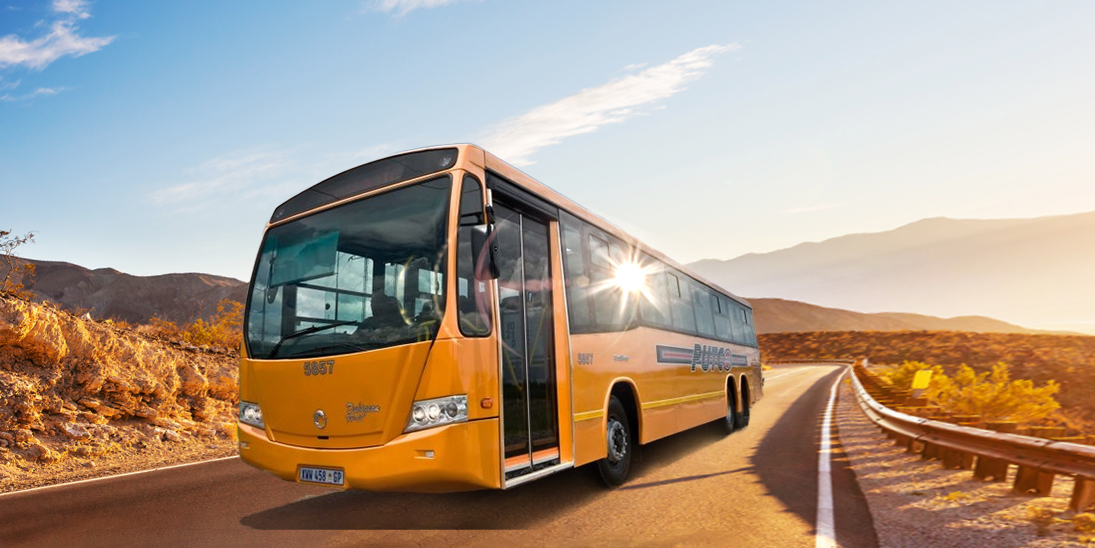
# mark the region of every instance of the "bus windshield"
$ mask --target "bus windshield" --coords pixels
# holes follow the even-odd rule
[[[261,359],[296,358],[343,354],[433,339],[437,332],[445,302],[444,266],[451,177],[445,176],[359,200],[297,219],[270,229],[264,238],[254,273],[245,326],[247,350],[251,357]]]

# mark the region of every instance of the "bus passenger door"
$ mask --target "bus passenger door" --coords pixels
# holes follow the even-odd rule
[[[552,281],[548,224],[539,218],[496,203],[496,242],[498,247],[501,344],[505,478],[509,480],[559,463],[559,436],[553,332]]]

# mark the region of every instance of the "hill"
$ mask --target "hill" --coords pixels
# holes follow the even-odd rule
[[[945,319],[931,316],[907,313],[863,313],[840,309],[824,307],[790,300],[766,298],[750,298],[754,311],[755,323],[758,333],[804,332],[817,331],[891,331],[914,330],[963,331],[987,333],[1017,333],[1036,334],[1049,332],[1025,328],[983,316],[968,316]]]
[[[118,473],[236,453],[235,420],[238,397],[238,353],[162,341],[134,330],[78,318],[57,308],[0,295],[0,492],[108,473]]]
[[[1057,331],[1072,330],[1095,333],[1095,291],[1090,290],[1095,273],[1095,212],[1081,214],[1024,219],[981,220],[925,219],[886,232],[848,235],[762,254],[748,254],[727,261],[708,259],[688,265],[700,274],[738,294],[787,299],[873,313],[898,310],[943,317],[983,315],[1026,326]]]
[[[964,363],[979,372],[986,371],[999,362],[1010,364],[1013,378],[1033,380],[1038,386],[1055,379],[1061,386],[1057,397],[1067,417],[1095,426],[1095,336],[1085,336],[976,333],[945,331],[861,331],[763,334],[758,337],[764,361],[810,358],[845,358],[868,357],[872,363],[899,364],[907,360],[942,366],[950,375]]]
[[[16,259],[21,263],[35,264],[35,275],[30,279],[21,281],[40,303],[47,299],[56,303],[69,312],[87,312],[95,319],[114,319],[142,325],[157,316],[181,324],[189,324],[200,318],[208,321],[216,312],[217,303],[224,298],[245,303],[247,283],[232,278],[198,273],[182,273],[143,277],[126,274],[110,268],[91,269],[65,262],[42,261],[27,259]]]

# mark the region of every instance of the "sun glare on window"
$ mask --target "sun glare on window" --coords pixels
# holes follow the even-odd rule
[[[618,287],[630,293],[636,293],[644,290],[646,283],[646,274],[643,269],[637,264],[631,262],[627,262],[616,266],[614,282]]]

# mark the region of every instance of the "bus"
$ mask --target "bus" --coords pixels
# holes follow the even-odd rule
[[[594,463],[607,486],[623,484],[638,446],[702,424],[720,421],[727,434],[746,426],[764,385],[750,304],[701,277],[479,147],[463,144],[414,150],[371,162],[335,175],[290,198],[274,210],[261,241],[248,290],[239,378],[238,453],[246,463],[290,481],[372,491],[447,492],[489,488],[504,489],[571,468]]]

